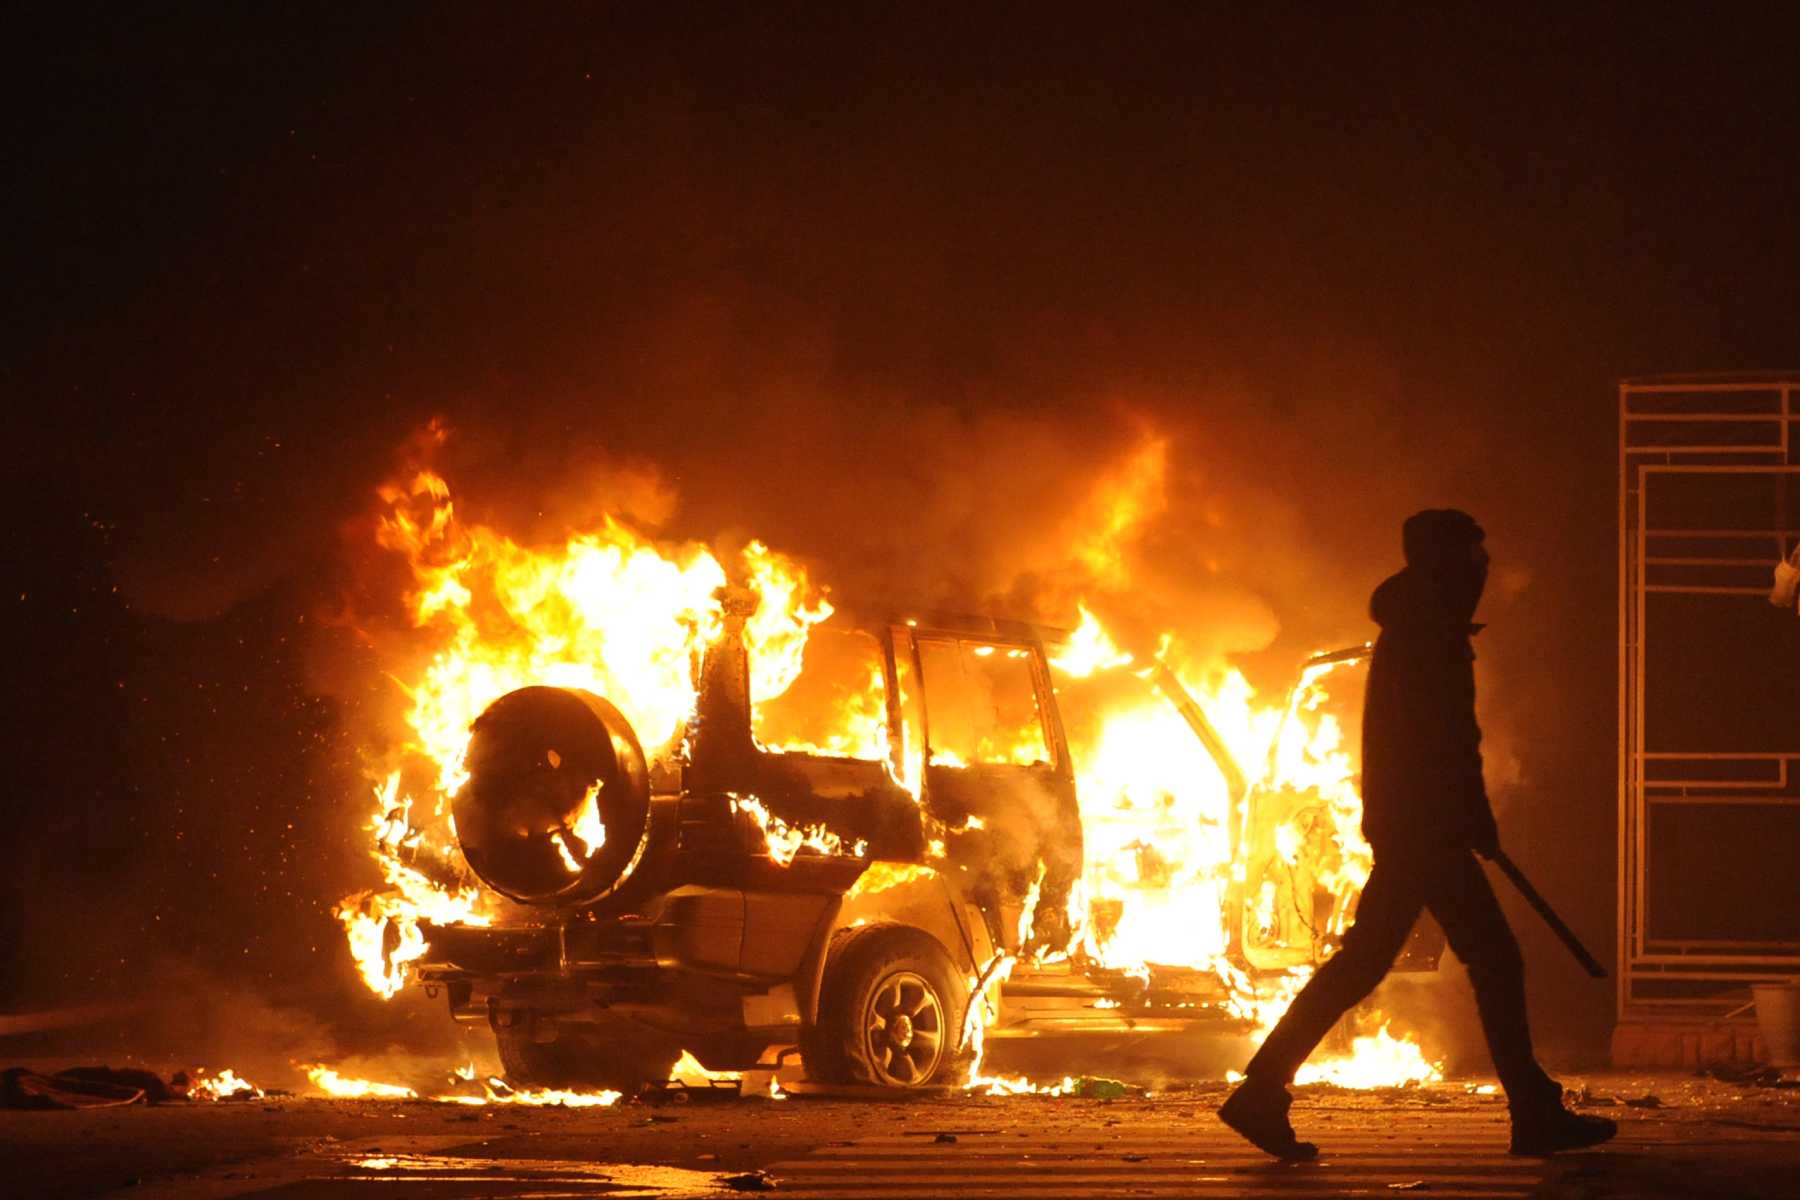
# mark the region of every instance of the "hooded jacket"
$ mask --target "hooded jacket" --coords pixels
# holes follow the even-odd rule
[[[1458,582],[1419,566],[1410,566],[1381,583],[1371,598],[1371,616],[1381,627],[1369,673],[1363,724],[1363,833],[1379,854],[1385,847],[1407,850],[1463,850],[1494,845],[1495,826],[1483,779],[1479,728],[1475,717],[1472,637],[1482,626],[1469,624],[1475,600]]]

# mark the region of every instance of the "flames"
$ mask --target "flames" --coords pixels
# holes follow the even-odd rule
[[[1320,710],[1328,696],[1325,680],[1340,662],[1309,667],[1284,705],[1259,704],[1255,691],[1237,669],[1218,670],[1210,680],[1187,678],[1162,658],[1145,665],[1119,647],[1085,607],[1067,649],[1051,662],[1058,675],[1089,689],[1113,676],[1119,684],[1103,693],[1095,721],[1069,725],[1084,832],[1085,887],[1070,915],[1088,958],[1108,967],[1138,971],[1150,964],[1211,969],[1236,985],[1238,972],[1223,958],[1230,942],[1230,885],[1246,883],[1242,852],[1234,859],[1234,831],[1240,846],[1253,845],[1259,830],[1249,827],[1250,809],[1234,818],[1234,787],[1255,795],[1306,796],[1309,828],[1285,819],[1269,829],[1279,861],[1293,868],[1310,842],[1328,844],[1325,868],[1314,881],[1333,897],[1321,938],[1339,936],[1373,859],[1359,832],[1361,805],[1354,765],[1337,718]],[[1183,692],[1193,695],[1230,761],[1221,765],[1154,682],[1159,671],[1168,671]],[[1254,888],[1259,909],[1273,909],[1275,881],[1263,879]]]
[[[1071,738],[1084,831],[1085,875],[1069,914],[1089,960],[1137,973],[1158,965],[1209,969],[1228,987],[1227,1010],[1267,1034],[1312,973],[1314,960],[1344,933],[1372,864],[1372,851],[1361,835],[1357,767],[1339,717],[1331,712],[1330,677],[1361,657],[1357,651],[1327,657],[1308,666],[1282,704],[1261,703],[1249,682],[1235,668],[1194,679],[1167,663],[1168,639],[1159,644],[1155,665],[1147,666],[1117,645],[1087,609],[1053,669],[1067,680],[1103,682],[1109,675],[1151,681],[1164,669],[1195,699],[1230,760],[1217,762],[1165,698],[1125,688],[1111,692],[1097,722]],[[1384,1023],[1374,1035],[1354,1037],[1349,1055],[1315,1055],[1296,1080],[1367,1088],[1442,1080],[1441,1066]],[[1234,890],[1250,905],[1255,921],[1240,937],[1274,944],[1287,937],[1291,967],[1254,980],[1229,957]],[[1297,912],[1296,889],[1329,898],[1323,915]],[[1003,1092],[1017,1089],[1017,1081],[986,1080]],[[1245,794],[1234,818],[1233,787]]]
[[[335,907],[361,976],[371,990],[389,999],[406,986],[406,967],[428,951],[421,923],[491,925],[496,901],[473,881],[456,845],[449,800],[467,779],[464,762],[473,721],[495,698],[532,684],[583,688],[616,702],[654,757],[676,755],[685,723],[695,704],[695,664],[722,629],[725,567],[708,549],[696,545],[660,546],[616,520],[547,548],[528,548],[488,526],[460,520],[445,479],[422,469],[378,492],[384,507],[374,533],[379,546],[403,556],[413,577],[406,614],[429,650],[407,677],[394,676],[406,696],[407,737],[374,783],[375,806],[366,825],[386,888],[348,896]],[[756,669],[755,694],[767,701],[779,697],[797,676],[809,629],[833,612],[802,567],[756,541],[741,554],[740,572],[763,597],[744,632]],[[606,839],[595,794],[590,794],[569,830],[555,838],[565,868],[577,875]]]
[[[407,688],[415,750],[438,769],[433,788],[440,798],[453,795],[465,780],[463,762],[472,721],[492,700],[531,683],[583,688],[613,699],[649,747],[660,747],[675,736],[694,704],[693,660],[720,633],[722,614],[717,592],[727,582],[725,570],[711,553],[700,546],[659,547],[615,519],[550,549],[530,549],[487,526],[458,520],[444,479],[421,470],[406,487],[389,486],[379,493],[388,508],[376,531],[379,544],[406,557],[416,584],[409,601],[413,623],[430,634],[438,647]],[[744,555],[764,577],[778,577],[786,562],[754,543]],[[765,621],[771,639],[785,649],[797,638],[791,626]],[[805,587],[804,575],[794,569],[796,593]]]
[[[1296,1084],[1325,1083],[1350,1088],[1420,1084],[1443,1080],[1441,1064],[1428,1061],[1416,1042],[1394,1036],[1385,1022],[1374,1035],[1353,1037],[1350,1055],[1340,1057],[1329,1057],[1303,1065],[1296,1076]]]
[[[329,1098],[384,1101],[427,1100],[439,1103],[465,1105],[510,1104],[528,1106],[555,1106],[575,1108],[612,1106],[621,1100],[621,1093],[610,1090],[587,1092],[558,1089],[514,1089],[497,1076],[478,1077],[474,1064],[470,1063],[452,1073],[445,1085],[457,1089],[427,1096],[407,1085],[348,1076],[331,1067],[315,1064],[303,1069],[316,1094]],[[481,1088],[479,1094],[469,1089],[471,1084]]]
[[[747,586],[758,595],[759,603],[746,622],[743,636],[750,649],[750,690],[756,704],[763,705],[784,695],[799,676],[810,629],[830,617],[835,609],[821,597],[809,600],[806,574],[756,540],[746,547],[742,556]]]
[[[300,1066],[316,1096],[332,1099],[399,1101],[421,1101],[468,1106],[495,1105],[582,1108],[614,1106],[624,1098],[617,1090],[583,1091],[553,1088],[519,1089],[497,1076],[483,1073],[472,1060],[444,1075],[443,1089],[427,1094],[410,1085],[352,1076],[320,1063]],[[670,1085],[685,1088],[743,1085],[742,1072],[708,1070],[689,1051],[683,1050],[667,1077]],[[238,1099],[264,1095],[227,1069],[215,1075],[202,1075],[193,1086],[192,1095],[215,1099]],[[771,1078],[767,1094],[772,1099],[785,1099]]]
[[[732,795],[730,801],[732,812],[746,814],[758,827],[764,836],[771,859],[781,866],[789,865],[803,848],[828,856],[864,857],[867,853],[867,843],[860,840],[848,842],[821,824],[794,826],[771,814],[765,805],[757,798]]]
[[[479,1096],[462,1092],[454,1092],[431,1097],[438,1102],[466,1105],[506,1104],[534,1107],[555,1107],[576,1108],[609,1107],[622,1100],[622,1093],[611,1089],[591,1092],[552,1088],[514,1089],[498,1076],[489,1076],[480,1081],[484,1093]]]
[[[566,870],[572,874],[579,875],[605,842],[605,827],[600,815],[598,800],[603,781],[596,780],[584,797],[573,821],[569,823],[566,838],[563,830],[553,831],[550,836]],[[552,765],[557,765],[555,751],[551,751]]]
[[[345,1076],[335,1069],[321,1065],[312,1065],[304,1069],[310,1083],[322,1094],[333,1098],[346,1099],[418,1099],[418,1092],[407,1086]]]
[[[419,657],[392,676],[405,697],[406,736],[373,773],[369,842],[386,887],[346,897],[336,908],[363,980],[378,996],[393,997],[406,983],[408,965],[429,951],[421,923],[489,925],[499,903],[472,880],[456,844],[449,800],[463,783],[471,723],[492,701],[517,688],[537,684],[588,689],[617,703],[653,760],[677,760],[696,697],[697,663],[724,626],[722,588],[735,579],[760,597],[743,626],[758,709],[781,698],[800,676],[804,653],[834,610],[800,564],[753,540],[728,564],[704,545],[659,543],[614,518],[551,545],[528,546],[457,513],[444,478],[419,470],[382,490],[375,540],[405,561],[412,579],[405,603]],[[1210,971],[1223,983],[1231,1013],[1267,1027],[1283,1011],[1319,952],[1341,933],[1368,872],[1371,852],[1360,836],[1356,764],[1328,702],[1335,662],[1312,667],[1286,700],[1269,703],[1233,667],[1182,662],[1170,637],[1149,651],[1122,647],[1084,604],[1077,627],[1052,664],[1077,769],[1086,865],[1068,914],[1074,939],[1060,953],[1145,977],[1157,966]],[[878,666],[863,691],[838,697],[824,733],[768,742],[766,750],[848,754],[882,761],[917,794],[916,746],[890,753],[883,678]],[[1158,510],[1166,447],[1157,441],[1098,505],[1098,531],[1071,543],[1103,583],[1125,579],[1121,543],[1133,523]],[[1326,1069],[1331,1081],[1354,1084],[1434,1077],[1418,1048],[1384,1030]],[[763,832],[773,860],[786,864],[802,851],[861,857],[867,850],[819,826],[792,828],[752,796],[732,801]],[[1253,939],[1299,947],[1287,971],[1253,979],[1232,961],[1234,896],[1249,898]],[[569,872],[578,873],[606,839],[592,792],[557,847]],[[1159,671],[1177,678],[1229,752],[1221,764],[1157,683]],[[329,1095],[396,1096],[393,1086],[343,1078],[321,1066],[312,1082]],[[1233,827],[1243,788],[1274,799],[1265,828]],[[1044,752],[1023,739],[1014,754],[998,747],[994,761],[1032,761]],[[1330,898],[1323,916],[1290,896],[1304,886]],[[1267,843],[1254,875],[1238,847]],[[1081,698],[1092,701],[1092,719],[1069,719]],[[495,1102],[562,1102],[528,1100],[511,1090]]]
[[[372,852],[390,889],[383,892],[360,892],[345,898],[333,910],[345,929],[351,951],[365,985],[385,999],[396,995],[407,983],[406,966],[428,950],[419,922],[490,925],[489,898],[460,872],[461,858],[446,820],[441,828],[428,829],[414,824],[412,799],[401,795],[401,770],[390,771],[374,789],[375,807],[365,827],[372,833]],[[441,796],[436,811],[441,817],[447,810]]]
[[[231,1067],[215,1072],[208,1072],[203,1068],[195,1072],[187,1093],[191,1098],[217,1101],[258,1099],[264,1096],[265,1092],[240,1076]]]

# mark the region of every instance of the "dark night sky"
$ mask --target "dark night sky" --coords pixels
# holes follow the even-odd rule
[[[1124,450],[1144,423],[1175,439],[1168,561],[1208,555],[1282,622],[1270,662],[1363,633],[1363,597],[1397,558],[1397,520],[1425,504],[1458,503],[1481,515],[1514,582],[1490,603],[1483,704],[1517,787],[1496,789],[1504,824],[1598,944],[1611,943],[1614,797],[1614,382],[1619,375],[1800,363],[1800,75],[1772,9],[1636,6],[1516,15],[1469,4],[1413,11],[1112,6],[1065,18],[1034,4],[958,11],[852,6],[397,6],[45,10],[15,51],[28,64],[14,112],[11,352],[5,358],[12,617],[0,929],[0,1009],[134,989],[169,960],[330,1007],[346,972],[323,906],[354,883],[358,713],[380,685],[342,671],[317,632],[349,587],[345,534],[411,429],[442,413],[476,511],[543,531],[619,463],[653,463],[682,497],[666,533],[704,538],[754,531],[874,593],[979,599],[1007,590],[995,551],[1041,494]],[[1599,995],[1548,1017],[1553,1045],[1603,1031],[1611,1009]],[[1567,989],[1578,976],[1534,930],[1535,987]]]

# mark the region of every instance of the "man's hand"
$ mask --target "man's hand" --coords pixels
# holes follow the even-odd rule
[[[1484,820],[1477,828],[1472,840],[1471,849],[1484,859],[1492,860],[1500,850],[1497,826],[1490,811],[1484,814]]]

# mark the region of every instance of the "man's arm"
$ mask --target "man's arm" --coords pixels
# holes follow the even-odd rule
[[[1434,799],[1442,806],[1445,831],[1467,847],[1489,858],[1498,848],[1498,833],[1485,786],[1480,731],[1475,712],[1475,692],[1472,657],[1466,641],[1457,637],[1435,645],[1421,663],[1422,677],[1417,691],[1420,744],[1430,756],[1442,794]]]

